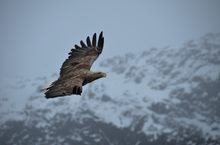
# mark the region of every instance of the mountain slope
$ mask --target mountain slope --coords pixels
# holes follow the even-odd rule
[[[14,143],[21,144],[75,144],[79,145],[94,144],[133,144],[137,145],[148,144],[219,144],[220,134],[220,116],[219,112],[220,96],[220,33],[215,34],[208,34],[197,40],[187,42],[180,48],[151,48],[141,52],[133,53],[129,53],[104,60],[100,65],[100,69],[107,71],[107,78],[95,82],[85,87],[84,92],[82,96],[73,96],[48,100],[43,97],[43,94],[36,91],[28,95],[24,93],[26,96],[26,101],[16,110],[12,108],[9,112],[4,105],[13,104],[13,98],[8,98],[2,97],[3,101],[1,115],[4,116],[1,120],[1,126],[0,141],[5,144],[10,144]],[[29,86],[34,83],[31,81],[20,81],[19,86],[25,86],[20,88],[18,92],[34,89],[38,86],[41,88],[40,84],[48,82],[50,78],[43,77],[34,81],[35,85]],[[17,97],[17,93],[13,96]]]

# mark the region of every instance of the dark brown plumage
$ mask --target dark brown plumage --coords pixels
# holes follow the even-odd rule
[[[82,46],[75,45],[75,48],[71,49],[68,59],[65,60],[60,70],[60,75],[58,79],[49,86],[51,87],[46,88],[46,93],[45,91],[46,98],[55,98],[55,97],[71,95],[72,94],[81,95],[82,91],[82,86],[87,84],[97,79],[104,77],[106,77],[106,74],[102,72],[91,72],[90,69],[92,65],[94,62],[102,52],[104,45],[104,41],[103,32],[101,32],[98,39],[98,42],[96,42],[96,33],[93,35],[92,42],[88,36],[86,40],[86,45],[81,39],[80,44]]]

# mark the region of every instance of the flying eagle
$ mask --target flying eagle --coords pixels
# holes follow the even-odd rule
[[[71,94],[81,95],[82,91],[82,86],[83,86],[91,82],[100,78],[106,77],[106,74],[102,72],[94,72],[90,71],[91,67],[94,62],[102,52],[104,45],[104,41],[103,32],[101,32],[98,39],[98,43],[97,40],[96,33],[94,34],[92,38],[92,43],[89,36],[88,36],[86,40],[86,45],[81,39],[80,44],[82,46],[75,45],[75,48],[71,49],[68,59],[65,60],[60,70],[60,75],[58,79],[54,82],[47,88],[46,87],[45,97],[48,98],[53,98],[62,96],[73,95]]]

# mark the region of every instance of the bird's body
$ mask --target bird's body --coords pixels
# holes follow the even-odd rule
[[[92,42],[91,42],[89,37],[86,38],[87,45],[82,41],[80,41],[81,46],[75,45],[75,48],[71,49],[71,51],[69,54],[69,58],[65,60],[60,70],[60,77],[47,88],[45,94],[47,99],[48,98],[53,98],[61,96],[65,96],[74,94],[79,95],[81,95],[82,91],[82,86],[83,86],[93,81],[103,77],[106,77],[106,74],[102,72],[94,72],[90,71],[90,69],[93,63],[98,57],[101,53],[104,46],[104,40],[103,33],[101,32],[98,39],[98,44],[96,41],[96,33],[93,35]]]

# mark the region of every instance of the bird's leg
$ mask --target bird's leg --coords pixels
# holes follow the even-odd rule
[[[72,93],[74,94],[81,95],[82,91],[82,87],[80,86],[76,86],[73,88],[73,92]]]
[[[80,86],[79,85],[77,92],[78,95],[81,95],[82,91],[82,87]]]

